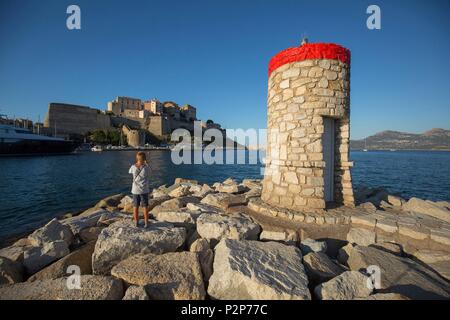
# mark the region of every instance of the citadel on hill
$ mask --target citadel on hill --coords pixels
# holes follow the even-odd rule
[[[176,103],[171,101],[161,102],[156,99],[144,101],[140,99],[128,97],[117,97],[112,101],[108,102],[106,111],[92,108],[85,106],[61,103],[50,103],[44,123],[44,127],[49,132],[55,135],[82,135],[95,130],[108,130],[116,128],[120,128],[127,138],[128,144],[135,147],[144,145],[145,141],[146,131],[159,139],[164,140],[170,135],[173,130],[180,128],[193,132],[194,127],[194,123],[197,119],[196,108],[188,104],[180,106]],[[215,128],[221,130],[221,126],[211,120],[201,121],[201,125],[203,129]]]

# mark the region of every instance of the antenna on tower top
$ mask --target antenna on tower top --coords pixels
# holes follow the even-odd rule
[[[309,42],[307,35],[307,33],[302,33],[302,37],[300,46],[301,45],[303,45]]]

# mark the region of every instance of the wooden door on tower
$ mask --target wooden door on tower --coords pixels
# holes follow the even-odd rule
[[[324,175],[324,197],[326,202],[330,202],[334,201],[334,175],[335,167],[334,169],[335,149],[335,119],[323,117],[324,127],[324,132],[322,138],[323,153],[323,157],[325,162]]]

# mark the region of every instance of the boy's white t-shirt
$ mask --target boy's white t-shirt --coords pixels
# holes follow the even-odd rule
[[[133,194],[145,194],[149,193],[149,188],[150,168],[146,165],[144,165],[139,168],[135,165],[132,165],[130,169],[129,168],[129,173],[133,175],[133,180],[131,192]]]

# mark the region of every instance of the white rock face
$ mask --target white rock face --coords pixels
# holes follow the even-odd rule
[[[181,197],[175,198],[165,201],[155,207],[150,211],[154,214],[158,212],[167,211],[177,211],[182,208],[186,206],[189,203],[198,203],[199,199],[195,197],[191,196],[183,196],[185,197]]]
[[[247,189],[245,186],[235,183],[231,184],[221,184],[217,185],[215,189],[217,192],[230,193],[234,194],[241,193],[247,190]]]
[[[28,274],[33,274],[40,270],[51,263],[66,255],[70,253],[67,243],[63,240],[56,240],[58,241],[48,242],[44,243],[42,246],[36,247],[32,247],[24,251],[23,264]]]
[[[275,242],[244,241],[224,239],[215,247],[214,271],[209,281],[208,294],[215,299],[241,299],[245,300],[264,299],[309,300],[311,297],[308,288],[308,280],[302,262],[302,255],[298,248]]]
[[[124,296],[122,300],[149,300],[149,297],[144,287],[143,286],[139,286],[131,285],[126,291]]]
[[[98,222],[103,215],[110,215],[109,211],[103,209],[99,209],[88,213],[88,214],[81,215],[66,219],[61,222],[70,228],[73,234],[78,234],[82,230],[87,228],[96,226]]]
[[[3,286],[0,287],[0,300],[117,300],[122,298],[123,294],[123,286],[121,281],[109,277],[86,275],[80,275],[80,283],[81,289],[69,289],[67,285],[67,278],[63,278],[48,280],[21,283]]]
[[[210,240],[220,240],[223,238],[236,239],[243,240],[241,239],[257,240],[261,227],[249,218],[243,215],[235,214],[236,215],[215,214],[203,213],[197,220],[197,233],[203,238]]]
[[[263,229],[259,237],[260,240],[267,241],[280,241],[289,244],[294,245],[298,240],[298,236],[296,232],[295,231],[281,230],[271,230]]]
[[[309,238],[304,240],[300,242],[300,248],[303,254],[304,255],[305,255],[312,252],[326,252],[327,248],[327,245],[325,241],[319,241],[312,239]]]
[[[206,204],[226,210],[227,209],[232,206],[239,205],[245,205],[246,203],[246,199],[244,195],[236,195],[225,193],[217,193],[213,194],[209,194],[204,198],[201,201],[201,203]]]
[[[428,201],[413,197],[406,202],[402,207],[403,210],[411,212],[419,213],[431,216],[438,219],[448,222],[450,222],[450,210],[446,209],[445,207],[430,201]]]
[[[15,245],[10,246],[0,249],[0,257],[4,257],[7,258],[12,261],[17,262],[23,262],[24,252],[30,248],[32,247],[29,245],[17,245],[13,244]]]
[[[317,297],[322,300],[351,300],[357,298],[364,298],[369,296],[372,291],[367,284],[368,277],[357,271],[347,271],[342,273],[338,276],[326,282],[319,285],[315,288],[314,292]]]
[[[191,193],[190,188],[189,186],[185,185],[180,185],[180,186],[169,192],[168,195],[171,197],[176,197],[174,198],[186,196],[190,194]]]
[[[207,240],[202,238],[199,239],[195,240],[190,246],[189,251],[192,252],[203,252],[211,248]]]
[[[161,222],[157,222],[150,220],[148,228],[134,227],[132,220],[123,220],[117,222],[102,230],[98,238],[92,258],[93,274],[108,274],[112,267],[121,261],[137,253],[151,253],[160,254],[175,251],[184,244],[186,237],[186,230],[183,228],[175,228],[172,224]]]
[[[223,213],[223,211],[216,207],[209,205],[201,203],[188,203],[186,207],[188,210],[193,211],[199,211],[203,213]]]
[[[141,254],[135,255],[119,263],[111,270],[111,274],[115,277],[121,279],[129,284],[144,286],[146,291],[151,299],[164,300],[200,300],[205,298],[205,292],[201,269],[196,253],[183,251],[185,252],[172,252],[159,255],[149,254]]]
[[[355,228],[355,227],[350,229],[349,233],[347,235],[347,241],[350,243],[358,244],[359,245],[368,246],[375,243],[376,241],[376,236],[375,232],[364,228]]]
[[[413,299],[431,300],[442,299],[450,299],[450,288],[447,282],[435,273],[422,265],[406,257],[400,257],[395,255],[373,247],[357,246],[348,251],[347,264],[351,270],[363,270],[373,265],[380,267],[380,288],[387,292],[398,293]]]
[[[405,202],[406,201],[402,198],[397,196],[392,195],[388,195],[387,197],[387,201],[392,205],[395,207],[401,207]]]
[[[128,195],[125,196],[121,199],[119,204],[118,207],[119,208],[123,209],[124,208],[128,205],[132,204],[132,198]]]
[[[208,281],[211,276],[213,271],[213,267],[214,253],[210,248],[209,242],[205,239],[201,238],[194,241],[190,246],[189,251],[197,253],[198,258],[201,266],[204,281]]]
[[[32,246],[40,246],[53,241],[61,240],[65,241],[67,245],[71,244],[73,240],[73,234],[68,226],[61,224],[56,218],[53,219],[43,227],[36,230],[27,238]]]
[[[242,184],[244,186],[250,189],[261,189],[262,187],[262,185],[261,180],[257,179],[243,179]]]
[[[195,224],[196,221],[199,215],[199,213],[186,210],[179,210],[177,211],[164,211],[158,212],[154,214],[155,218],[159,221],[163,221],[176,224]]]

